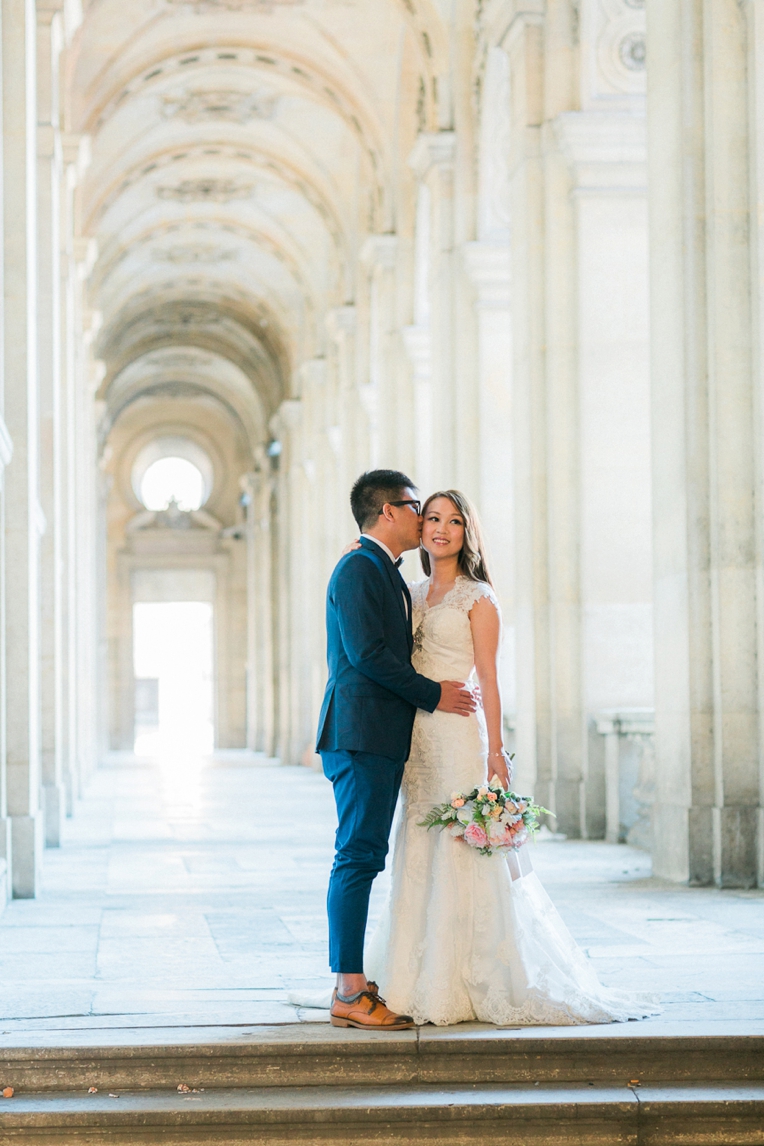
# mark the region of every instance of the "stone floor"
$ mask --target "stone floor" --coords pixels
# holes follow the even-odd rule
[[[0,917],[0,1043],[63,1032],[112,1030],[118,1040],[130,1032],[208,1028],[285,1024],[323,1017],[322,1013],[296,1012],[285,1000],[289,987],[327,983],[324,899],[335,821],[330,787],[322,776],[302,768],[280,768],[252,755],[231,753],[194,766],[182,760],[163,764],[115,755],[97,772],[74,818],[66,824],[65,847],[45,853],[44,891],[36,901],[12,901]],[[646,1032],[764,1033],[764,893],[676,887],[651,878],[649,857],[633,849],[596,842],[549,842],[533,845],[533,862],[569,926],[606,983],[662,993],[665,1015],[638,1026]],[[376,887],[372,913],[378,912],[386,884],[383,876]]]

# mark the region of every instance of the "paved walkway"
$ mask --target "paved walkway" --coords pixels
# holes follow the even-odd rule
[[[167,1029],[285,1024],[322,1015],[299,1014],[285,1002],[288,988],[327,982],[324,896],[332,849],[334,813],[330,787],[323,777],[306,769],[276,767],[252,755],[231,753],[190,769],[186,762],[164,767],[129,757],[114,757],[96,773],[86,798],[66,828],[65,847],[45,854],[45,888],[36,901],[12,901],[0,917],[0,1041],[13,1042],[33,1031],[54,1042],[53,1032],[113,1029]],[[595,842],[551,842],[533,845],[533,862],[571,929],[608,984],[662,992],[666,1014],[638,1026],[646,1032],[764,1032],[764,893],[676,887],[650,878],[649,857],[637,850]],[[372,914],[377,913],[386,888],[383,876],[375,892]]]

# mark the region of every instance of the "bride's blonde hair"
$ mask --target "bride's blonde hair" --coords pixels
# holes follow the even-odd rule
[[[431,503],[438,498],[448,498],[464,521],[464,537],[463,546],[458,556],[458,566],[460,574],[474,581],[480,581],[493,584],[489,573],[481,527],[477,511],[467,496],[454,489],[432,493],[425,501],[421,511],[424,518]],[[420,543],[420,559],[425,575],[431,576],[431,563],[429,554]]]

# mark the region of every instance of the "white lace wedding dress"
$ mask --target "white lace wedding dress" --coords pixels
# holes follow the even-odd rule
[[[484,856],[437,828],[428,830],[418,825],[433,805],[450,800],[453,791],[468,791],[486,781],[487,741],[482,710],[469,717],[419,710],[415,720],[411,752],[403,778],[401,807],[394,847],[390,898],[366,951],[366,974],[379,984],[381,994],[394,1011],[412,1015],[416,1022],[445,1025],[474,1019],[498,1025],[568,1025],[640,1019],[661,1010],[654,997],[636,996],[602,986],[585,956],[573,940],[531,866],[529,843],[515,853]],[[411,585],[414,636],[413,664],[417,671],[435,680],[469,680],[475,669],[469,612],[478,599],[487,595],[499,609],[491,587],[459,576],[454,587],[438,605],[427,607],[429,580]],[[327,1006],[330,1000],[294,995],[290,998],[295,1004]]]

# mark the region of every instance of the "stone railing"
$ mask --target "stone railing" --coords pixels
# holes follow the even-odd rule
[[[598,711],[593,714],[596,731],[605,739],[606,840],[613,843],[622,842],[651,851],[651,831],[650,818],[655,789],[654,710],[643,708]]]

